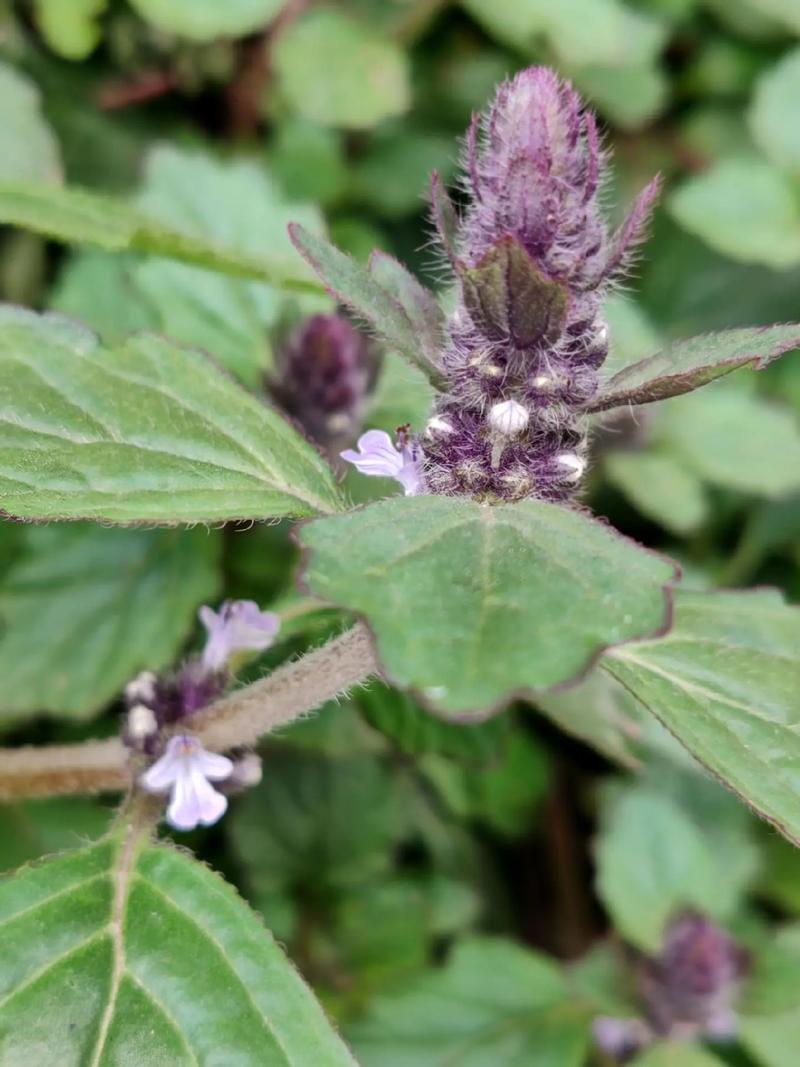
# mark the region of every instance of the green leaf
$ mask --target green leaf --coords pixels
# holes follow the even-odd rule
[[[452,137],[448,134],[406,126],[397,127],[393,124],[372,137],[366,152],[353,167],[351,194],[359,203],[366,204],[381,216],[393,220],[419,214],[423,207],[422,194],[428,183],[432,172],[439,171],[449,180],[456,168]]]
[[[422,975],[401,992],[376,998],[349,1034],[362,1067],[443,1067],[456,1063],[461,1067],[518,1067],[582,1067],[588,1046],[588,1022],[582,1007],[574,1005],[557,965],[543,956],[502,939],[470,938],[458,943],[444,967]]]
[[[723,1067],[725,1062],[709,1051],[700,1046],[680,1041],[659,1043],[641,1054],[636,1060],[637,1067]]]
[[[753,1057],[760,1067],[796,1067],[797,1050],[800,1045],[800,1010],[794,1010],[783,1014],[758,1017],[742,1016],[739,1026],[739,1039],[745,1050]]]
[[[796,172],[800,171],[800,136],[797,129],[796,117],[800,106],[800,47],[781,55],[781,59],[761,76],[757,82],[748,117],[750,128],[757,143],[777,166]]]
[[[96,249],[74,252],[65,263],[49,296],[49,307],[84,322],[99,334],[103,341],[112,344],[122,341],[129,335],[139,330],[154,328],[158,325],[158,315],[134,285],[132,265],[129,257]]]
[[[590,410],[601,411],[616,407],[648,403],[680,395],[698,388],[741,367],[752,365],[758,370],[788,352],[800,347],[800,324],[734,329],[675,342],[651,356],[623,369],[608,381],[592,404]]]
[[[755,12],[781,23],[796,33],[800,34],[800,13],[794,0],[748,0],[748,5],[753,8]]]
[[[101,39],[102,31],[99,20],[107,9],[107,0],[34,0],[34,13],[39,32],[53,51],[64,58],[74,60],[82,60],[89,56]]]
[[[364,424],[393,434],[398,427],[407,423],[419,430],[423,428],[434,401],[435,393],[425,375],[394,352],[388,351],[383,354],[378,380],[369,399],[369,407],[364,419]]]
[[[586,743],[614,762],[632,769],[639,767],[643,759],[655,752],[684,760],[689,759],[684,750],[629,692],[605,672],[595,669],[590,672],[584,680],[563,690],[536,696],[536,707],[562,730]]]
[[[739,1010],[745,1015],[767,1015],[772,1016],[800,1008],[800,925],[796,924],[771,929],[768,936],[753,946],[753,962],[739,1001]]]
[[[325,226],[317,207],[289,202],[264,168],[245,160],[222,162],[204,153],[161,146],[148,155],[145,183],[138,204],[151,217],[197,238],[236,249],[253,258],[268,257],[276,277],[311,275],[289,240],[287,226],[291,220],[302,221],[314,232],[321,233]],[[276,288],[163,259],[150,258],[135,266],[132,275],[137,290],[154,310],[159,329],[177,341],[201,347],[252,389],[262,386],[264,372],[272,362],[269,335],[278,322],[287,294]],[[314,310],[329,303],[321,291],[318,297],[304,297],[304,301],[317,300]]]
[[[377,249],[371,256],[368,265],[368,270],[374,279],[393,300],[397,302],[407,317],[424,357],[425,364],[433,370],[437,369],[445,334],[446,323],[444,314],[432,293],[428,290],[395,258]]]
[[[766,160],[748,157],[722,160],[703,173],[686,180],[668,199],[667,206],[674,218],[687,230],[708,243],[711,247],[736,260],[783,269],[800,263],[800,204],[791,180]]]
[[[286,0],[225,0],[224,4],[216,0],[131,0],[131,4],[142,17],[160,30],[197,42],[207,42],[219,37],[237,37],[252,33],[266,27],[285,5]]]
[[[664,70],[649,58],[646,62],[620,65],[600,65],[594,64],[577,68],[571,73],[575,84],[581,93],[590,99],[594,107],[624,131],[636,131],[649,124],[665,109],[670,97],[670,83]]]
[[[391,850],[402,828],[399,796],[386,766],[373,756],[327,757],[313,752],[289,751],[273,753],[261,784],[244,795],[226,822],[237,852],[248,873],[249,884],[257,898],[301,884],[311,892],[358,885],[384,873],[391,863]]]
[[[4,873],[50,853],[80,846],[103,835],[107,829],[111,812],[96,801],[78,797],[60,797],[0,804],[0,870]]]
[[[184,262],[301,291],[319,291],[315,284],[298,275],[298,266],[274,268],[268,257],[251,255],[158,223],[130,206],[123,200],[77,188],[58,188],[30,181],[1,181],[0,186],[0,223],[18,226],[68,244],[97,246],[110,251],[129,250],[169,257]]]
[[[490,720],[484,723],[449,723],[428,714],[406,695],[379,683],[375,683],[357,693],[356,700],[368,723],[394,743],[401,751],[411,755],[434,753],[453,757],[467,765],[465,773],[474,773],[474,764],[484,764],[495,758],[505,743],[512,725],[510,717],[506,716]]]
[[[716,387],[712,390],[679,399],[664,406],[654,432],[661,448],[667,448],[682,466],[710,483],[770,498],[779,498],[800,488],[800,424],[794,413],[758,396],[736,388]]]
[[[410,105],[409,71],[405,55],[396,44],[373,33],[369,28],[341,12],[330,10],[310,11],[291,23],[276,40],[271,53],[279,91],[291,109],[301,116],[321,125],[365,130],[390,116],[403,113]]]
[[[788,837],[800,843],[800,798],[794,769],[800,761],[800,741],[796,729],[800,683],[800,609],[786,605],[775,590],[712,593],[678,592],[673,630],[659,641],[644,641],[614,650],[602,658],[601,665],[653,712],[701,763]]]
[[[6,1063],[57,1063],[66,1067],[131,1063],[188,1067],[223,1055],[243,1067],[290,1067],[309,1063],[354,1067],[354,1061],[323,1016],[318,1004],[275,942],[233,890],[215,874],[183,853],[116,835],[88,848],[66,854],[23,871],[0,884],[0,916],[3,950],[0,959],[0,1060]]]
[[[608,454],[604,460],[604,471],[610,482],[617,488],[646,516],[677,535],[685,535],[695,530],[708,519],[709,504],[701,481],[672,456],[655,452],[618,451]]]
[[[503,705],[515,690],[542,690],[576,678],[604,648],[664,629],[670,615],[666,587],[674,577],[674,565],[626,540],[581,512],[532,500],[491,508],[466,499],[427,496],[389,499],[339,517],[303,525],[298,537],[310,552],[304,577],[313,594],[364,615],[375,635],[379,654],[392,683],[421,691],[427,703],[450,715]]]
[[[292,224],[289,231],[296,248],[320,277],[331,294],[365,320],[378,336],[426,374],[434,385],[441,384],[441,372],[435,361],[435,350],[431,350],[430,337],[435,329],[433,299],[400,264],[385,256],[375,259],[371,270],[363,269],[350,257],[322,238],[311,233],[301,226]]]
[[[597,843],[597,890],[617,929],[627,941],[650,953],[659,950],[668,921],[682,910],[694,907],[704,912],[716,914],[718,871],[713,861],[709,843],[675,801],[646,787],[629,788],[621,797],[614,799],[605,815]]]
[[[168,523],[311,514],[337,508],[339,500],[329,467],[289,425],[230,380],[200,353],[151,335],[138,335],[116,348],[103,347],[85,328],[53,314],[40,315],[7,306],[0,308],[0,495],[7,514],[33,519],[86,518],[121,523],[141,521]]]
[[[34,84],[12,67],[0,62],[0,189],[6,182],[19,182],[25,186],[31,183],[44,183],[41,188],[44,195],[54,196],[59,193],[54,184],[62,180],[62,170],[58,145],[54,135],[42,116],[39,91]],[[8,221],[2,215],[2,201],[0,198],[0,221]]]
[[[664,29],[656,19],[637,12],[617,0],[560,0],[559,4],[548,0],[494,0],[490,5],[481,0],[461,0],[462,5],[487,31],[508,47],[533,57],[538,36],[544,35],[550,45],[564,62],[579,65],[597,63],[618,67],[654,59],[664,39]]]
[[[50,712],[77,719],[85,718],[111,700],[139,670],[164,668],[174,660],[193,625],[196,607],[214,597],[218,588],[219,539],[205,531],[161,531],[117,530],[83,526],[27,528],[21,553],[0,582],[0,671],[5,680],[0,696],[0,721],[6,722],[31,713]]]
[[[601,369],[603,379],[609,379],[627,367],[645,358],[663,345],[663,337],[649,317],[642,305],[621,293],[612,293],[605,302],[604,314],[609,330],[610,352]]]

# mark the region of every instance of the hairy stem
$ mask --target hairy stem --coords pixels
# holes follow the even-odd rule
[[[193,717],[190,728],[209,749],[220,751],[253,743],[260,737],[312,711],[322,703],[339,695],[380,670],[366,626],[358,625],[297,660],[281,666],[270,675],[221,699]],[[118,738],[66,745],[0,749],[0,800],[72,794],[83,794],[126,789],[131,779],[127,750]]]

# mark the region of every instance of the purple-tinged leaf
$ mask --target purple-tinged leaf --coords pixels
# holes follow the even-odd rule
[[[676,342],[659,352],[624,369],[608,381],[590,406],[590,411],[602,411],[621,406],[650,403],[690,392],[741,367],[752,364],[758,370],[787,352],[800,347],[800,324],[787,324],[764,327],[745,327]]]
[[[431,176],[430,193],[432,218],[436,228],[441,245],[449,260],[454,266],[457,258],[458,234],[460,223],[457,211],[439,173],[435,171]]]
[[[432,293],[421,284],[396,258],[377,249],[369,258],[368,269],[370,274],[386,292],[398,302],[408,317],[418,342],[431,366],[436,368],[444,337],[445,325],[444,314]]]

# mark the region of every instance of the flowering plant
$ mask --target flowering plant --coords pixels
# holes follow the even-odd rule
[[[152,57],[155,82],[104,84],[103,110],[175,93],[224,98],[232,142],[260,133],[265,84],[281,87],[269,104],[270,164],[252,150],[226,159],[195,149],[151,145],[136,198],[106,196],[60,181],[58,144],[34,93],[35,51],[0,69],[45,169],[0,180],[0,218],[45,261],[54,243],[95,246],[60,259],[56,284],[0,306],[0,534],[9,556],[0,571],[0,660],[6,669],[8,744],[0,753],[0,793],[16,872],[0,883],[0,1063],[217,1064],[603,1067],[632,1060],[643,1067],[785,1067],[770,1032],[796,1034],[800,999],[798,932],[779,918],[797,913],[800,610],[778,588],[730,589],[752,575],[775,581],[793,548],[800,450],[796,418],[756,392],[796,378],[800,324],[744,325],[734,312],[698,336],[664,340],[619,291],[637,273],[674,173],[628,163],[567,73],[607,106],[578,57],[589,44],[551,5],[535,32],[575,53],[554,66],[525,65],[493,87],[463,132],[459,174],[439,151],[425,207],[437,288],[381,248],[364,257],[341,206],[368,203],[391,219],[393,178],[431,139],[393,147],[408,75],[396,39],[439,32],[416,3],[414,19],[374,33],[335,5],[284,5],[268,32],[240,5],[167,5],[131,0],[130,24],[109,13],[108,53],[131,31],[131,53]],[[317,92],[309,104],[293,71],[321,40],[328,55],[358,55],[356,93]],[[40,1],[12,34],[92,49],[96,11],[66,16]],[[616,32],[634,46],[656,21],[614,1]],[[749,421],[764,408],[772,436],[758,466]],[[336,189],[330,154],[358,174],[348,193]],[[224,872],[266,921],[273,939],[244,901],[193,852]],[[464,0],[477,25],[498,17]],[[712,553],[732,538],[742,536],[728,560]],[[112,820],[95,795],[114,796]]]

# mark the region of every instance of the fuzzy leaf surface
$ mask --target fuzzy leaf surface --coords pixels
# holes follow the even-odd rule
[[[786,604],[775,590],[709,593],[677,591],[674,629],[657,641],[643,641],[610,651],[600,662],[680,740],[689,752],[754,809],[796,843],[800,841],[800,738],[796,729],[800,716],[800,609]]]
[[[764,327],[740,328],[675,342],[656,354],[625,368],[608,381],[589,409],[600,412],[615,407],[649,403],[689,392],[739,368],[750,365],[760,369],[787,352],[800,347],[800,324],[789,324]]]
[[[601,523],[577,511],[535,501],[492,507],[461,499],[429,496],[386,500],[348,514],[303,525],[298,538],[310,552],[304,577],[313,594],[363,615],[373,631],[382,663],[395,685],[416,689],[434,708],[450,715],[493,708],[507,701],[515,690],[542,690],[575,679],[605,647],[664,630],[669,621],[669,596],[665,588],[676,575],[673,564],[625,539]]]
[[[77,324],[53,314],[39,315],[8,306],[0,308],[0,498],[7,514],[39,520],[88,518],[119,523],[177,523],[313,514],[337,508],[338,496],[331,472],[323,460],[285,421],[238,386],[201,353],[153,335],[137,335],[113,349],[101,345],[95,335]]]
[[[315,1062],[336,1067],[354,1067],[354,1061],[324,1017],[318,1004],[270,935],[234,891],[213,872],[182,853],[160,846],[149,846],[132,837],[113,836],[87,848],[67,853],[12,875],[0,884],[1,955],[0,969],[0,1061],[7,1063],[57,1063],[63,1067],[116,1067],[135,1062],[157,1067],[189,1067],[212,1062],[223,1048],[228,1061],[246,1067],[301,1067]]]

